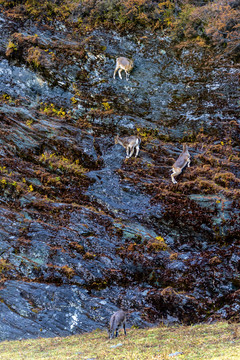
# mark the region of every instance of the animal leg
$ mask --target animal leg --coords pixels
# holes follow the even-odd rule
[[[115,76],[118,70],[119,69],[117,65],[116,64],[116,68],[115,68],[113,77],[115,80]]]
[[[179,175],[181,173],[181,169],[179,168],[175,169],[172,169],[172,171],[171,178],[173,183],[175,184],[178,182],[175,180],[175,176]]]
[[[126,79],[128,82],[129,78],[129,74],[125,69],[126,75]]]
[[[123,324],[124,334],[127,335],[126,330],[126,322],[124,320]]]
[[[133,155],[134,151],[134,147],[132,145],[131,150],[129,157],[129,158]],[[130,146],[129,147],[130,149]]]
[[[176,184],[177,182],[174,177],[174,172],[172,175],[171,173],[171,178],[173,183]]]
[[[136,147],[136,152],[135,157],[137,157],[139,152],[140,147],[139,146],[138,144]]]
[[[118,337],[118,327],[116,330],[116,337]]]
[[[120,68],[118,72],[120,79],[122,79],[122,77],[121,73],[123,69]]]
[[[188,167],[190,167],[190,163],[191,161],[192,160],[188,159],[187,164]]]

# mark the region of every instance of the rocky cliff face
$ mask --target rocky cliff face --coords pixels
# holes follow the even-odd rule
[[[173,47],[170,39],[161,33],[139,32],[121,36],[114,31],[94,30],[83,35],[73,27],[56,21],[53,25],[30,21],[20,10],[18,14],[1,9],[0,70],[0,273],[1,277],[0,302],[0,340],[44,336],[62,336],[105,327],[113,311],[120,307],[129,310],[128,325],[142,326],[162,320],[190,323],[218,318],[238,319],[240,306],[239,195],[239,99],[237,95],[239,67],[223,60],[216,64],[210,50],[191,47],[180,50]],[[116,134],[123,135],[138,134],[142,140],[139,157],[126,160],[124,148],[113,143]],[[192,162],[177,179],[178,184],[172,184],[170,176],[171,167],[181,151],[183,142],[188,143]],[[135,66],[128,81],[113,78],[116,57],[122,55],[134,58]]]

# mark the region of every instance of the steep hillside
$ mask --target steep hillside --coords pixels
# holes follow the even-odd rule
[[[239,322],[240,294],[239,264],[240,260],[240,237],[239,86],[239,67],[229,47],[212,44],[210,37],[187,37],[188,33],[179,38],[173,33],[181,23],[166,23],[167,4],[162,12],[158,2],[143,2],[138,14],[119,9],[116,16],[122,15],[122,22],[105,19],[111,13],[105,8],[102,17],[98,7],[105,2],[88,1],[90,8],[85,8],[87,2],[31,1],[0,1],[0,40],[0,140],[0,340],[64,336],[105,327],[113,311],[120,307],[129,310],[129,324],[140,327],[159,322],[189,324],[217,319],[229,319]],[[113,140],[117,134],[121,136],[135,134],[141,138],[140,155],[126,160],[126,151]],[[192,163],[177,178],[178,184],[171,183],[171,167],[182,150],[183,142],[188,144]],[[116,58],[123,55],[133,59],[135,65],[128,81],[113,77]],[[186,8],[171,13],[175,20],[183,21]],[[133,10],[138,1],[130,2]],[[130,22],[139,24],[133,30]],[[146,10],[150,20],[143,16]],[[232,6],[233,17],[237,8]]]

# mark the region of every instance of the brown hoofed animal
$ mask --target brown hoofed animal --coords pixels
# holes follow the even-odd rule
[[[109,338],[112,339],[114,338],[114,334],[116,330],[116,332],[115,336],[117,337],[118,335],[118,331],[121,326],[123,326],[125,336],[126,334],[126,314],[123,310],[119,310],[113,314],[110,319],[109,328]]]
[[[121,73],[123,69],[124,70],[126,74],[126,80],[130,79],[129,78],[129,74],[130,72],[133,68],[134,64],[133,60],[129,59],[125,57],[120,57],[116,59],[116,66],[114,72],[113,78],[115,79],[115,76],[118,70],[118,74],[121,79],[122,79]]]
[[[124,137],[122,138],[117,135],[115,138],[115,144],[119,144],[118,143],[123,146],[126,150],[126,158],[130,158],[133,154],[134,153],[134,149],[136,149],[136,152],[135,157],[137,157],[139,152],[141,140],[140,138],[136,136]]]
[[[173,165],[172,167],[172,171],[171,178],[173,183],[175,184],[178,182],[175,180],[175,176],[179,175],[181,173],[183,169],[187,164],[188,168],[190,165],[190,155],[188,151],[188,147],[185,143],[183,146],[183,150],[176,161]]]

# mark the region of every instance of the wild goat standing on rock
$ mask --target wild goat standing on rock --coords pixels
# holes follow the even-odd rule
[[[117,135],[115,138],[115,144],[119,144],[118,143],[123,146],[126,150],[126,158],[130,158],[133,154],[134,153],[134,149],[136,148],[136,152],[135,157],[137,157],[139,152],[141,139],[136,136],[124,137],[122,138]]]
[[[113,77],[115,80],[115,76],[118,70],[119,77],[122,79],[121,73],[123,69],[124,70],[126,74],[126,80],[130,79],[129,78],[129,74],[132,69],[134,65],[133,60],[129,59],[125,57],[120,57],[116,59],[116,65]]]
[[[113,314],[110,319],[110,322],[109,327],[110,325],[109,334],[109,338],[112,339],[114,338],[114,333],[116,330],[116,338],[118,335],[118,331],[121,325],[122,325],[124,330],[124,334],[126,335],[126,314],[123,310],[119,310]]]
[[[184,143],[182,153],[181,153],[176,161],[173,165],[172,167],[172,171],[171,178],[173,183],[175,184],[178,182],[175,180],[175,176],[179,175],[182,171],[185,166],[188,165],[189,168],[190,164],[190,155],[188,151],[188,146],[185,144]]]

